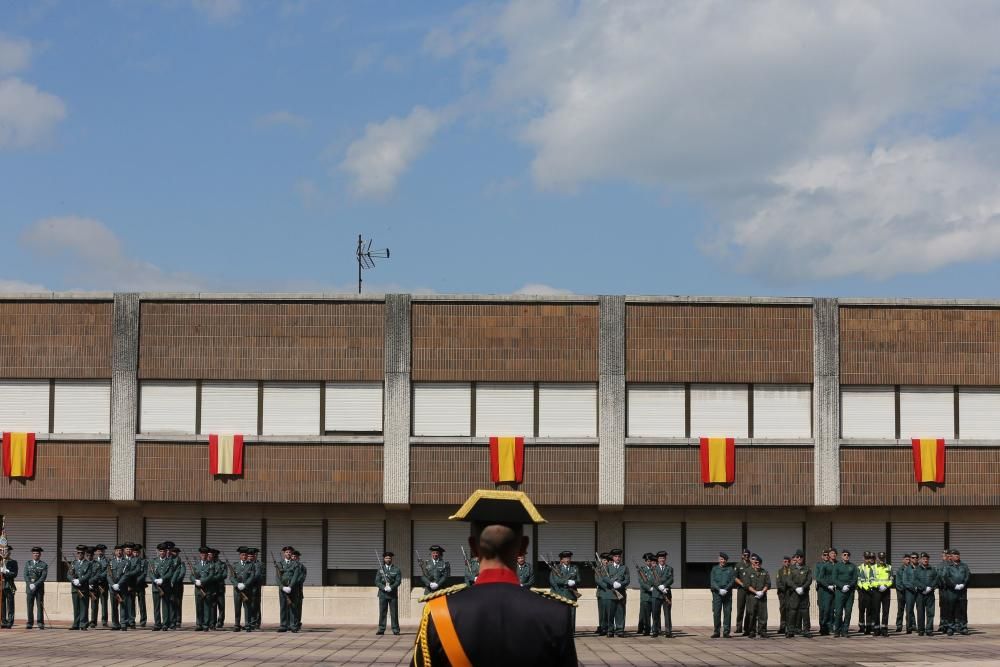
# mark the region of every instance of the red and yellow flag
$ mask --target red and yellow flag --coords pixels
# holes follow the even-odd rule
[[[703,483],[707,484],[714,483],[732,483],[735,479],[735,442],[733,438],[711,438],[701,437],[700,444],[701,478]]]
[[[490,455],[491,475],[493,483],[511,482],[521,483],[523,479],[524,463],[524,437],[490,437]]]
[[[912,442],[913,460],[916,483],[943,483],[945,479],[945,444],[944,439],[915,439]]]
[[[224,435],[210,434],[209,439],[209,457],[210,475],[241,475],[243,471],[243,454],[244,444],[242,435]]]
[[[16,477],[31,478],[34,474],[35,444],[35,434],[20,432],[4,432],[2,442],[3,474],[7,477]]]

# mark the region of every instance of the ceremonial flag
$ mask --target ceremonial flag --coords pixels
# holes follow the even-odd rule
[[[701,478],[703,483],[732,483],[735,479],[735,443],[733,438],[711,438],[701,437],[700,444]]]
[[[524,461],[524,437],[490,437],[490,453],[491,475],[493,483],[510,482],[521,483],[523,479]]]
[[[241,475],[243,471],[243,451],[244,447],[242,435],[224,435],[210,434],[209,439],[209,457],[210,475]]]
[[[22,432],[4,432],[2,441],[3,471],[4,476],[29,478],[33,477],[34,471],[35,447],[35,434]]]
[[[912,442],[913,460],[916,483],[943,483],[945,479],[945,444],[944,439],[921,439],[913,438]]]

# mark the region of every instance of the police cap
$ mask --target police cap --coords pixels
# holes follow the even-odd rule
[[[664,550],[660,550],[662,551],[658,551],[655,555],[657,558],[662,557],[666,557],[668,556],[668,552]]]
[[[728,561],[729,559],[729,557],[727,553],[719,551],[719,557],[723,559]]]

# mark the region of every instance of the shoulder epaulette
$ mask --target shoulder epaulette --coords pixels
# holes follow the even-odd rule
[[[418,602],[426,602],[439,597],[453,594],[470,587],[466,584],[462,583],[439,590],[425,595],[420,598]]]
[[[564,597],[549,590],[541,589],[533,589],[530,591],[541,596],[561,602],[573,607],[577,607],[578,606],[577,602]]]

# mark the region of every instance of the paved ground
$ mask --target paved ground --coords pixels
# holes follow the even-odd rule
[[[103,664],[156,666],[161,665],[277,665],[286,664],[393,665],[407,664],[414,638],[412,629],[399,636],[375,636],[372,628],[357,626],[310,629],[297,634],[268,631],[253,634],[225,632],[201,633],[186,631],[164,633],[139,630],[124,633],[105,630],[72,633],[63,629],[26,630],[22,628],[0,631],[0,654],[7,665],[74,665]],[[706,628],[693,628],[682,631],[673,639],[638,637],[610,640],[592,636],[577,637],[577,649],[582,665],[621,665],[642,666],[665,665],[907,665],[952,664],[975,665],[1000,664],[1000,627],[994,626],[965,637],[921,637],[900,635],[878,640],[870,637],[752,640],[744,638],[710,640]]]

